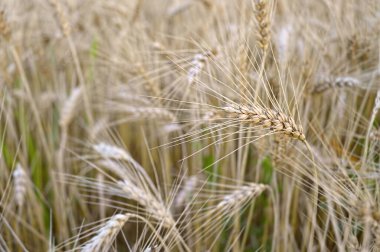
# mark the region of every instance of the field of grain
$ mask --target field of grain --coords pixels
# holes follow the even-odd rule
[[[1,0],[0,8],[0,252],[79,251],[193,252],[304,251],[380,251],[380,0],[129,0]]]

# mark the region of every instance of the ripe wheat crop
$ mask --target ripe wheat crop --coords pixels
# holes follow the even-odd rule
[[[113,0],[103,1],[63,0],[2,0],[0,7],[0,251],[176,251],[180,252],[227,251],[380,251],[380,43],[380,4],[378,0],[349,1],[343,0]]]

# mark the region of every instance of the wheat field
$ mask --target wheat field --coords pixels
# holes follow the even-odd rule
[[[180,252],[317,251],[380,251],[380,0],[118,0],[1,0],[0,8],[0,251],[126,251],[147,252],[176,251]]]

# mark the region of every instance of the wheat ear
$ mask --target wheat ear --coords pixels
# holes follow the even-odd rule
[[[313,88],[312,93],[320,93],[324,92],[329,89],[338,88],[352,87],[356,87],[360,85],[360,81],[358,79],[350,77],[338,77],[336,78],[328,78],[321,82]]]
[[[270,35],[270,22],[268,12],[269,7],[268,4],[267,0],[256,0],[255,7],[256,11],[255,16],[257,22],[258,28],[258,43],[261,49],[265,52],[267,49],[269,45]]]
[[[14,185],[14,198],[17,205],[20,209],[23,205],[25,200],[25,196],[27,191],[27,181],[28,183],[27,175],[23,168],[22,167],[18,162],[15,169],[13,173]]]
[[[138,187],[133,183],[128,180],[124,180],[122,181],[118,181],[118,185],[125,194],[125,198],[126,197],[137,202],[141,205],[145,207],[146,211],[151,214],[154,218],[163,222],[164,226],[171,228],[175,225],[173,218],[170,213],[164,205],[159,201],[151,195]]]
[[[188,84],[190,85],[194,83],[198,77],[200,73],[205,65],[206,59],[207,61],[207,56],[204,54],[196,54],[191,62],[191,66],[188,71],[187,76]]]
[[[131,216],[128,214],[117,214],[108,220],[102,228],[98,231],[96,235],[92,238],[88,242],[81,250],[83,252],[107,251],[109,251],[110,248],[117,235],[121,230],[124,225],[128,220]]]
[[[301,125],[297,125],[292,117],[288,116],[281,112],[271,109],[262,108],[257,106],[233,105],[229,105],[222,108],[222,109],[228,116],[243,122],[247,122],[252,124],[261,126],[265,128],[269,129],[274,132],[279,132],[289,136],[298,140],[305,141],[305,136]]]
[[[256,197],[261,194],[264,190],[268,188],[269,187],[263,184],[250,183],[249,185],[242,186],[242,187],[225,196],[224,197],[222,201],[220,201],[216,207],[218,209],[223,209],[232,207],[247,201],[249,199],[255,198]]]
[[[109,159],[121,160],[130,161],[132,160],[132,158],[128,152],[123,149],[116,146],[104,143],[100,143],[92,146],[94,150],[104,158]]]
[[[124,111],[134,115],[135,116],[139,118],[154,119],[162,120],[167,121],[176,121],[176,118],[174,114],[167,110],[160,108],[150,108],[134,107],[130,107],[128,106],[123,109]]]
[[[78,87],[73,89],[69,97],[65,102],[62,108],[59,123],[62,128],[67,128],[70,123],[72,120],[77,110],[77,107],[80,101],[80,99],[82,95],[82,88]]]
[[[66,37],[69,37],[71,32],[71,27],[66,18],[63,10],[61,5],[59,4],[58,0],[50,0],[50,4],[54,7],[59,23],[61,29],[63,33]]]

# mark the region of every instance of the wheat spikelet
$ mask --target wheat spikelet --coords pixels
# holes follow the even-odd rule
[[[327,78],[321,82],[313,88],[312,93],[320,93],[324,92],[329,89],[336,88],[355,87],[359,86],[360,85],[360,81],[358,79],[350,77],[338,77],[336,78]]]
[[[116,146],[111,145],[104,143],[100,143],[92,146],[94,150],[104,158],[108,159],[112,159],[129,161],[132,159],[129,153],[127,152],[123,149]]]
[[[255,16],[257,22],[258,28],[258,43],[260,47],[263,51],[266,51],[268,47],[270,38],[270,22],[268,14],[268,5],[267,0],[256,0],[255,7],[256,11]]]
[[[103,252],[109,251],[110,248],[117,235],[121,230],[124,225],[128,220],[131,216],[128,214],[117,214],[108,220],[105,224],[90,241],[88,241],[86,245],[82,247],[81,252],[86,252],[105,251]]]
[[[164,226],[169,227],[174,227],[175,223],[170,213],[164,205],[150,194],[138,187],[133,183],[128,180],[124,180],[122,181],[118,181],[118,185],[122,190],[126,197],[137,202],[141,205],[145,207],[146,211],[152,215],[156,219],[163,222]]]
[[[70,123],[72,120],[77,110],[77,107],[80,101],[82,94],[82,88],[78,87],[73,89],[69,97],[65,102],[62,109],[59,123],[62,128],[67,128]]]
[[[229,105],[222,108],[224,112],[236,119],[240,121],[246,122],[261,126],[265,128],[269,129],[274,132],[279,132],[292,137],[293,138],[303,141],[305,141],[305,136],[303,132],[302,126],[295,124],[294,119],[288,116],[281,112],[270,109],[266,109],[256,106],[233,105]]]
[[[27,191],[27,181],[28,183],[27,175],[23,168],[22,167],[18,162],[15,169],[13,173],[14,185],[14,198],[17,205],[20,209],[23,205],[25,200],[25,196]]]
[[[251,183],[249,185],[245,186],[243,186],[239,189],[234,191],[230,194],[225,196],[224,197],[222,201],[220,201],[216,207],[218,209],[225,208],[229,208],[235,206],[240,203],[247,201],[249,199],[256,197],[262,193],[266,188],[267,190],[267,186],[263,184],[259,184]]]

